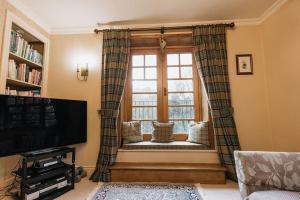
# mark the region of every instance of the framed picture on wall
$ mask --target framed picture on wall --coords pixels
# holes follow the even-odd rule
[[[253,65],[252,54],[238,54],[240,55],[236,55],[237,74],[238,75],[252,75],[253,73]]]

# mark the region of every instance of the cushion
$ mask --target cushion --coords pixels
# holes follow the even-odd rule
[[[153,125],[154,130],[153,130],[151,142],[161,142],[159,143],[172,142],[173,140],[173,130],[174,124],[173,122],[169,123],[161,123],[152,121]]]
[[[203,121],[198,123],[192,122],[189,124],[188,133],[188,137],[187,141],[192,143],[203,144],[208,146],[210,145],[209,140],[209,130],[208,123],[207,121]]]
[[[144,141],[140,142],[127,144],[123,144],[122,149],[127,150],[206,150],[208,149],[207,145],[192,143],[185,141],[175,141],[167,143],[162,143],[146,141]]]
[[[130,122],[123,122],[122,125],[122,132],[123,144],[133,143],[143,141],[143,137],[141,133],[141,123],[138,121],[132,121]]]
[[[249,200],[300,200],[300,192],[282,191],[276,191],[273,190],[269,191],[261,191],[252,193],[248,198],[245,199]]]

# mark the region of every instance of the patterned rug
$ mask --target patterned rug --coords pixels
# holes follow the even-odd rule
[[[96,193],[92,200],[203,200],[197,189],[194,185],[170,184],[142,184],[112,183],[104,184]]]

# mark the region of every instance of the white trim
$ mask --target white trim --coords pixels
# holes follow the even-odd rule
[[[265,11],[259,18],[259,24],[263,23],[265,21],[276,12],[286,3],[290,0],[277,0],[274,4]]]
[[[262,23],[283,6],[289,0],[278,0],[273,4],[260,16],[256,18],[242,19],[219,20],[205,21],[198,21],[178,23],[171,23],[149,24],[139,24],[121,25],[107,26],[110,27],[119,27],[134,28],[143,27],[150,28],[148,27],[167,26],[179,26],[188,25],[203,24],[226,23],[231,22],[235,22],[236,26],[254,26],[258,25]],[[49,33],[53,35],[76,34],[88,34],[93,33],[95,26],[85,27],[81,27],[59,28],[52,28],[29,9],[29,8],[19,1],[15,0],[8,0],[9,4],[10,3],[25,14],[43,28]]]
[[[50,33],[51,31],[51,29],[49,25],[38,16],[28,7],[23,3],[20,3],[20,1],[14,0],[6,0],[17,9],[20,11],[34,22],[42,28],[47,32]]]
[[[51,32],[50,30],[49,34],[54,35],[61,35],[78,34],[89,34],[94,33],[94,28],[96,27],[75,27],[73,28],[57,28],[51,29]]]
[[[141,28],[139,27],[147,28],[165,26],[170,26],[168,27],[177,26],[185,26],[199,24],[207,24],[226,23],[235,22],[236,27],[243,26],[254,26],[259,25],[261,24],[277,11],[286,3],[289,1],[287,0],[278,0],[273,4],[260,16],[256,18],[240,19],[221,20],[201,21],[186,22],[178,23],[171,23],[149,24],[139,24],[117,25],[107,26],[105,25],[100,27],[113,28]],[[80,34],[93,33],[95,26],[91,27],[84,27],[62,28],[57,28],[51,29],[50,35],[51,34],[55,35],[72,34]]]
[[[123,24],[113,25],[101,25],[101,28],[146,28],[157,27],[166,26],[170,27],[181,26],[186,26],[198,24],[209,24],[226,23],[230,23],[234,21],[237,26],[250,25],[257,25],[257,19],[246,19],[242,20],[222,20],[201,21],[184,22],[178,23],[164,23],[144,24],[129,24],[121,25]],[[81,34],[94,33],[94,29],[98,27],[95,26],[90,26],[92,27],[83,27],[63,28],[57,28],[51,29],[51,30],[50,34],[54,35],[75,34]]]

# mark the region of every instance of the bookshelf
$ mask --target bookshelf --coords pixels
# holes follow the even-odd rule
[[[40,96],[45,97],[46,95],[48,71],[48,63],[49,39],[17,16],[7,10],[6,15],[6,19],[3,45],[2,50],[2,58],[0,70],[0,93],[21,96],[32,96],[36,97]]]

